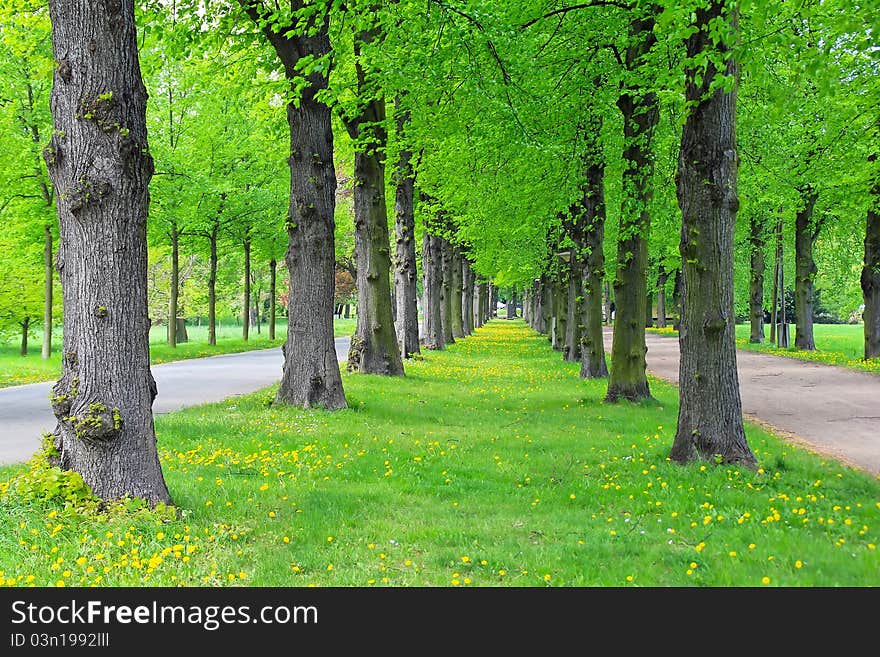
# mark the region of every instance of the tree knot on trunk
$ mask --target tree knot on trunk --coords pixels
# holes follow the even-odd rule
[[[79,395],[79,388],[80,382],[79,378],[75,376],[69,379],[63,378],[54,385],[49,397],[50,403],[55,417],[62,420],[69,415],[73,403]]]
[[[87,176],[81,176],[67,192],[64,196],[68,203],[70,211],[75,213],[89,205],[95,204],[100,205],[105,197],[109,194],[111,187],[110,183],[104,180],[98,180],[92,179]]]
[[[120,411],[117,407],[110,408],[102,402],[92,402],[81,413],[67,416],[65,420],[72,428],[76,437],[82,441],[100,444],[109,442],[118,438],[121,432],[123,423]]]
[[[125,130],[120,125],[117,115],[118,104],[115,99],[112,91],[107,91],[95,96],[84,95],[81,99],[75,117],[80,120],[93,121],[104,133],[109,133],[115,130]]]
[[[59,135],[54,132],[42,153],[48,169],[53,169],[57,167],[61,159],[62,150],[61,152]]]
[[[727,324],[727,317],[723,314],[720,313],[706,318],[703,325],[703,330],[706,335],[716,336],[721,333]]]

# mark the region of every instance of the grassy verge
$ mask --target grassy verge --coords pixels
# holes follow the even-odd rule
[[[151,349],[151,362],[155,364],[281,346],[286,336],[286,322],[279,322],[276,327],[276,337],[274,341],[268,339],[268,329],[264,325],[259,333],[253,328],[247,342],[241,339],[241,327],[220,325],[217,332],[217,345],[209,346],[206,327],[188,327],[189,342],[179,343],[176,348],[171,348],[166,341],[166,328],[162,326],[153,327],[150,337]],[[31,346],[28,356],[21,357],[19,344],[14,341],[0,344],[0,388],[57,379],[61,371],[60,334],[55,339],[55,349],[51,359],[43,360],[40,353],[41,335],[37,335]],[[355,331],[356,319],[335,319],[334,330],[336,337],[349,336]]]
[[[863,356],[864,352],[864,325],[832,325],[820,324],[814,325],[814,336],[817,351],[805,351],[794,348],[778,348],[768,342],[757,344],[748,342],[750,327],[746,324],[740,324],[735,327],[737,348],[807,361],[829,364],[867,372],[880,373],[880,359],[865,360]],[[649,328],[648,332],[666,335],[676,336],[677,332],[670,327],[663,329]],[[794,326],[790,327],[792,344],[794,339]],[[769,327],[764,332],[769,340]]]
[[[784,442],[755,427],[746,430],[761,467],[758,471],[715,465],[679,466],[666,461],[675,428],[677,397],[674,387],[652,380],[656,403],[605,405],[605,381],[580,381],[577,363],[567,363],[521,321],[494,321],[442,352],[431,352],[406,363],[406,378],[344,374],[350,408],[335,413],[270,406],[273,390],[155,418],[163,466],[178,514],[122,506],[79,514],[56,493],[42,500],[33,493],[47,477],[24,466],[1,470],[0,576],[10,585],[444,586],[880,586],[879,526],[880,480]]]

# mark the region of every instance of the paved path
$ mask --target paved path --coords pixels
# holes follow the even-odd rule
[[[223,400],[231,396],[251,393],[280,381],[283,363],[281,348],[277,348],[180,361],[153,366],[152,370],[159,391],[153,406],[154,413],[166,413],[190,406]],[[48,398],[53,381],[0,389],[0,465],[26,461],[38,448],[42,434],[55,428],[55,419],[50,408]],[[341,363],[347,358],[350,337],[342,337],[335,340],[337,356]]]
[[[767,427],[791,441],[880,477],[880,376],[848,369],[744,350],[737,350],[737,365],[744,415],[750,420]],[[646,337],[648,371],[656,377],[678,384],[679,348],[677,337],[648,333]],[[610,329],[605,329],[606,348],[610,351],[612,335]]]

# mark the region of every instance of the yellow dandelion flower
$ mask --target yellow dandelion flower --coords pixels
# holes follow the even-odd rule
[[[766,576],[764,576],[761,581],[762,581],[762,584],[766,585],[770,583],[770,577]]]

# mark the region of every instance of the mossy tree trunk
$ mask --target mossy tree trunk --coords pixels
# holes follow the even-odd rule
[[[645,324],[647,292],[648,238],[650,230],[650,205],[653,194],[651,182],[654,165],[652,141],[659,114],[658,101],[655,94],[636,87],[625,89],[618,99],[617,104],[623,116],[624,140],[623,160],[625,164],[623,175],[623,195],[618,242],[616,270],[613,286],[616,311],[612,344],[611,369],[605,400],[615,402],[623,399],[635,401],[651,397],[646,370]],[[640,71],[645,55],[656,42],[654,34],[654,7],[643,12],[634,13],[629,25],[630,44],[626,51],[625,64],[630,71]]]
[[[52,95],[53,136],[44,152],[50,177],[58,193],[57,208],[60,231],[58,266],[62,284],[64,324],[62,376],[53,388],[51,400],[56,419],[53,462],[63,469],[77,471],[96,496],[106,500],[134,497],[153,503],[170,502],[157,451],[152,408],[157,389],[150,370],[147,295],[147,251],[146,228],[149,205],[148,185],[154,170],[147,143],[146,114],[147,95],[140,73],[133,0],[99,3],[83,0],[49,1],[55,68]]]
[[[818,195],[813,186],[807,185],[800,189],[800,201],[801,205],[796,214],[795,229],[795,320],[796,324],[795,337],[795,347],[800,350],[815,351],[815,346],[813,326],[814,292],[814,281],[817,270],[814,255],[814,246],[819,234],[821,225],[814,211]]]
[[[726,72],[715,69],[714,58],[708,56],[705,70],[689,66],[686,71],[686,101],[692,107],[683,127],[678,166],[677,193],[682,215],[681,239],[683,312],[679,337],[680,353],[680,402],[677,427],[670,457],[679,464],[699,460],[755,466],[756,461],[746,441],[743,426],[735,347],[735,319],[733,303],[734,239],[735,221],[739,203],[737,193],[736,90],[709,89],[717,75],[724,73],[738,79],[738,67],[725,43],[714,45],[710,32],[719,20],[732,20],[736,26],[736,17],[728,14],[723,0],[710,0],[709,8],[696,10],[696,31],[687,40],[687,54],[692,62],[716,48],[727,59]]]
[[[473,297],[474,291],[475,275],[469,260],[466,257],[462,259],[462,280],[463,278],[461,301],[463,331],[465,335],[472,335],[474,328]]]
[[[867,214],[864,247],[864,262],[861,274],[861,284],[865,309],[863,313],[864,329],[864,359],[880,358],[880,173],[875,171]],[[871,165],[876,166],[877,157],[873,155],[869,158]]]
[[[452,257],[450,264],[450,277],[451,329],[454,338],[463,338],[465,335],[463,325],[462,300],[463,278],[462,264],[463,260],[460,248],[458,246],[452,245],[451,253]]]
[[[357,89],[360,100],[358,116],[343,119],[348,133],[356,143],[354,169],[354,207],[357,304],[357,326],[349,350],[347,367],[349,371],[390,376],[404,376],[404,368],[393,319],[390,272],[391,268],[390,240],[385,193],[385,161],[387,135],[384,124],[386,117],[385,101],[381,94],[372,89],[361,48],[381,35],[371,28],[354,36],[354,60],[357,77]]]
[[[337,184],[334,166],[332,120],[330,108],[314,96],[328,85],[326,74],[313,70],[296,102],[290,102],[286,107],[290,138],[290,156],[288,161],[291,181],[287,227],[288,247],[285,260],[289,274],[288,324],[282,376],[274,403],[307,408],[315,406],[333,410],[347,407],[335,346],[333,316],[333,305],[335,278],[335,195]],[[303,23],[288,25],[286,29],[276,30],[270,18],[272,10],[258,0],[238,0],[249,16],[258,25],[278,56],[291,85],[298,88],[303,77],[296,67],[302,57],[322,58],[331,52],[327,18],[319,13]]]
[[[424,348],[432,350],[441,350],[445,348],[445,338],[442,326],[442,244],[440,238],[425,231],[423,240],[422,257],[423,287],[423,321],[422,340]]]
[[[417,298],[417,264],[415,246],[414,201],[414,176],[412,164],[412,153],[403,148],[399,153],[395,174],[395,239],[394,280],[396,295],[395,331],[401,356],[406,359],[420,352]],[[403,134],[410,115],[402,110],[398,114],[397,121],[398,133]]]
[[[453,245],[444,238],[438,238],[440,243],[441,263],[441,290],[440,294],[441,304],[441,325],[444,338],[444,345],[455,344],[455,338],[452,326],[453,292]]]
[[[572,254],[571,259],[568,264],[566,297],[566,329],[563,353],[564,360],[570,362],[580,362],[581,358],[582,310],[582,266],[576,254]]]

